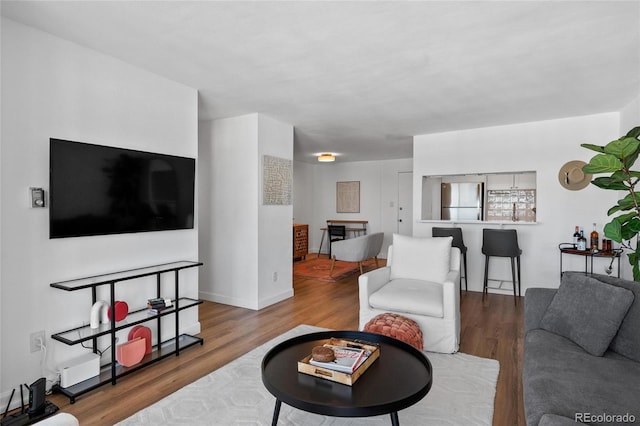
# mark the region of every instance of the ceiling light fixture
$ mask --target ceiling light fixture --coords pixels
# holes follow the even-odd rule
[[[323,153],[319,155],[318,156],[317,158],[319,162],[331,162],[335,161],[335,155],[334,155],[330,153]]]

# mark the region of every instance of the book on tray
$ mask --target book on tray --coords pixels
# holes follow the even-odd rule
[[[310,364],[320,367],[351,374],[367,359],[370,354],[370,352],[364,349],[352,347],[340,346],[326,344],[322,346],[332,348],[336,358],[332,361],[327,362],[317,361],[312,358],[309,361]]]

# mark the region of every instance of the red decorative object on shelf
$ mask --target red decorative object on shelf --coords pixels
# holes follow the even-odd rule
[[[127,302],[121,301],[116,301],[115,304],[115,318],[116,322],[118,322],[124,320],[128,314],[129,311]],[[112,316],[112,311],[111,307],[109,307],[107,315],[110,321]]]

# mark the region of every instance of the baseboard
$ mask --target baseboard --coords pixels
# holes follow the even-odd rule
[[[292,297],[295,295],[292,287],[290,289],[272,297],[260,300],[258,303],[258,309],[262,309],[269,306]]]
[[[189,327],[180,328],[180,333],[183,334],[198,335],[201,331],[201,325],[199,321],[187,326]]]
[[[246,299],[225,296],[216,293],[206,292],[201,291],[199,294],[199,298],[205,300],[217,303],[244,308],[248,309],[257,310],[258,308],[254,301]]]
[[[208,292],[199,292],[199,298],[202,299],[214,302],[253,310],[259,310],[288,298],[293,297],[294,293],[292,287],[283,292],[274,296],[258,301],[230,297]]]

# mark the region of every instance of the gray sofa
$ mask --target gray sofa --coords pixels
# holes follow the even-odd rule
[[[598,425],[627,424],[640,424],[640,283],[594,274],[587,277],[584,273],[564,272],[559,289],[529,288],[525,297],[525,323],[523,377],[523,389],[526,421],[528,426],[571,425],[582,423]]]

